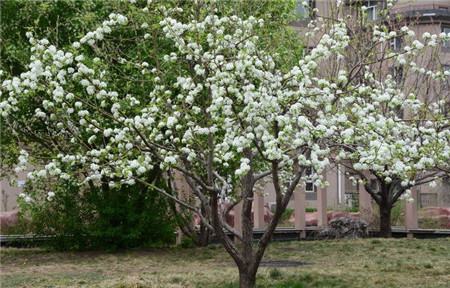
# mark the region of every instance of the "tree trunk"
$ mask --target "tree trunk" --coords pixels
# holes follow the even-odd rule
[[[389,238],[392,236],[391,223],[391,209],[392,208],[387,205],[380,205],[380,237]]]
[[[205,247],[209,244],[209,240],[210,232],[206,226],[205,227],[204,223],[200,223],[200,229],[196,245],[200,247]]]
[[[249,269],[245,269],[239,268],[239,287],[242,288],[251,288],[255,287],[256,281],[256,271],[250,271]]]

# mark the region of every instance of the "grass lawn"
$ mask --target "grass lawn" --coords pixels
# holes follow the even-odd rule
[[[237,279],[237,272],[231,260],[220,246],[211,246],[207,248],[193,248],[189,249],[175,248],[144,250],[135,250],[115,253],[97,252],[81,252],[65,253],[48,251],[41,249],[23,249],[1,248],[1,287],[144,287],[236,287]],[[376,239],[272,243],[267,252],[264,261],[286,260],[306,262],[304,266],[279,268],[268,267],[260,268],[257,282],[259,287],[437,287],[450,288],[450,238],[429,240],[393,239]]]

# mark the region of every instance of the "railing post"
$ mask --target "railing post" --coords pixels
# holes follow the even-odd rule
[[[295,228],[296,230],[300,230],[300,239],[302,239],[306,238],[306,232],[305,227],[306,229],[305,212],[305,194],[302,188],[303,187],[298,186],[297,187],[294,192],[294,218]]]
[[[327,210],[327,188],[325,187],[317,187],[317,205],[318,223],[318,227],[325,227],[328,225]]]
[[[259,229],[263,229],[265,225],[264,218],[264,197],[263,193],[255,193],[254,195],[253,208],[253,212],[254,228]]]
[[[181,201],[184,201],[189,203],[193,193],[192,192],[191,188],[184,177],[184,175],[180,172],[175,170],[173,173],[174,177],[173,178],[173,185],[174,189],[177,193],[178,197]],[[184,233],[183,233],[181,228],[177,227],[176,241],[176,245],[180,245],[181,244],[184,237]],[[176,209],[177,211],[181,211],[182,209],[179,204],[176,204]],[[192,221],[189,225],[194,225],[194,219],[192,219]]]
[[[418,227],[418,216],[417,212],[418,196],[418,192],[416,189],[412,189],[411,194],[411,198],[413,199],[406,199],[405,202],[405,227],[407,231],[407,237],[409,238],[413,238],[413,233],[409,230],[413,229],[417,229]]]
[[[235,232],[239,234],[240,235],[242,235],[242,220],[241,222],[242,214],[242,201],[241,201],[233,208],[234,212],[234,222],[233,224]],[[236,237],[234,237],[235,244],[236,243],[240,243],[240,240]]]
[[[367,192],[362,183],[358,183],[358,195],[360,219],[366,221],[369,225],[372,221],[372,202],[370,194]]]
[[[181,229],[179,228],[177,228],[176,231],[177,235],[176,233],[176,243],[174,243],[178,246],[182,244],[183,237],[183,233]]]

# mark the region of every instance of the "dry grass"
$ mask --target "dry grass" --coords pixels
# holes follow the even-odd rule
[[[69,253],[53,252],[40,249],[22,249],[2,248],[1,253],[1,287],[147,287],[236,287],[237,272],[231,260],[220,246],[211,246],[207,248],[142,250],[113,253],[87,252]],[[446,287],[450,287],[450,239],[420,240],[400,239],[365,239],[367,240],[324,241],[273,243],[266,255],[265,260],[289,260],[306,261],[309,265],[287,268],[261,268],[258,274],[258,287]]]

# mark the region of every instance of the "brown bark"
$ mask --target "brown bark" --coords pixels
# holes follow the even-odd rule
[[[229,230],[240,240],[239,244],[234,243],[226,232],[227,228],[218,204],[218,196],[220,191],[216,189],[209,189],[208,187],[214,187],[214,181],[215,177],[213,167],[213,155],[209,152],[207,164],[207,187],[203,187],[208,191],[197,190],[197,187],[187,179],[193,191],[201,200],[202,206],[200,213],[205,214],[201,221],[207,221],[206,225],[210,231],[213,231],[215,235],[235,262],[239,272],[239,279],[240,287],[247,288],[251,288],[255,287],[256,281],[256,276],[260,262],[283,212],[286,208],[293,191],[300,180],[303,170],[301,169],[297,172],[294,179],[283,194],[278,174],[278,161],[273,161],[271,170],[273,177],[274,186],[277,196],[277,208],[271,222],[259,242],[255,251],[253,245],[253,226],[252,215],[253,191],[256,180],[252,168],[242,180],[239,201],[242,201],[241,222],[242,231],[235,231]],[[253,157],[250,150],[244,152],[251,162]],[[210,135],[208,142],[212,152],[213,140]],[[207,198],[204,193],[207,192],[210,198],[208,202]]]
[[[202,222],[200,224],[200,228],[197,240],[197,246],[204,247],[208,245],[209,243],[210,235],[210,231],[206,225]],[[205,209],[202,204],[201,212],[204,216],[206,213],[206,209]]]
[[[389,205],[383,204],[385,205],[380,205],[380,232],[379,236],[381,237],[388,238],[392,237],[391,220],[391,209],[392,207],[387,206]]]
[[[378,203],[380,212],[379,219],[380,220],[379,227],[380,228],[379,235],[381,237],[387,238],[391,237],[391,214],[392,204],[391,200],[392,196],[392,190],[393,186],[392,183],[386,183],[385,181],[380,181],[381,177],[377,177],[380,182],[380,200]]]
[[[200,229],[196,244],[197,246],[202,247],[206,247],[209,243],[210,236],[210,232],[208,228],[202,222],[200,225]]]
[[[255,271],[251,271],[247,269],[239,267],[239,287],[242,288],[251,288],[255,287],[256,283],[256,271],[258,270],[252,269]]]

